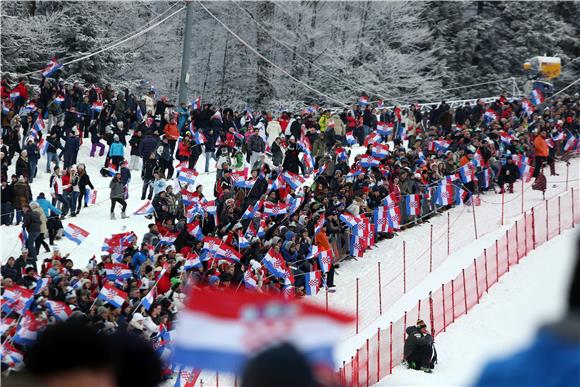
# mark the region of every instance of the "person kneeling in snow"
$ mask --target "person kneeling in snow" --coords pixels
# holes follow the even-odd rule
[[[434,354],[433,339],[431,335],[427,332],[426,325],[423,320],[419,319],[416,324],[416,326],[410,326],[406,328],[407,338],[404,345],[404,356],[409,368],[420,370],[431,373],[434,366],[435,359]]]

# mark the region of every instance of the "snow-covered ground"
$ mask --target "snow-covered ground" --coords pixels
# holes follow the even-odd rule
[[[478,377],[484,365],[491,360],[510,355],[528,345],[541,325],[562,317],[565,311],[570,277],[574,264],[576,238],[580,236],[578,229],[568,230],[531,253],[502,277],[499,281],[466,316],[461,317],[443,333],[436,337],[436,346],[438,353],[439,362],[433,374],[409,370],[402,366],[396,367],[392,375],[383,379],[377,386],[432,385],[463,386],[472,384]]]

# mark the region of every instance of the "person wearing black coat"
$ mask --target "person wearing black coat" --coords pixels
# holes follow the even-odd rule
[[[82,164],[79,164],[78,168],[79,181],[78,186],[79,184],[79,190],[80,194],[78,198],[77,213],[78,214],[82,207],[82,202],[84,198],[87,187],[94,191],[94,187],[90,179],[90,178],[86,172],[86,170]],[[87,207],[87,203],[85,202],[83,207]]]
[[[16,175],[18,176],[22,176],[28,178],[29,176],[29,164],[27,156],[27,151],[22,149],[20,157],[17,159],[16,166]]]
[[[297,147],[295,142],[291,138],[288,148],[287,148],[283,164],[283,170],[292,172],[298,174],[300,169],[303,170],[304,168],[302,163],[300,160],[299,155],[300,151]]]
[[[159,136],[154,133],[152,134],[148,134],[143,137],[139,144],[139,154],[143,160],[147,160],[152,153],[155,153],[157,146],[159,142]]]
[[[64,156],[64,168],[70,168],[72,165],[77,163],[77,158],[78,152],[80,148],[80,140],[76,131],[77,130],[73,130],[70,136],[68,136],[65,142],[64,151],[63,150]]]
[[[23,205],[22,210],[24,215],[23,220],[23,225],[26,229],[28,233],[28,238],[26,244],[27,248],[32,259],[36,260],[37,256],[35,244],[36,238],[37,240],[41,233],[41,221],[39,216],[36,212],[32,211],[28,205]]]
[[[498,179],[498,183],[501,189],[500,193],[505,193],[505,184],[508,184],[508,189],[510,193],[514,192],[513,188],[514,182],[518,179],[520,174],[518,166],[514,163],[511,157],[508,157],[505,165],[501,167],[500,173]]]
[[[143,186],[142,191],[141,200],[145,200],[146,195],[148,200],[151,200],[153,193],[153,183],[155,179],[154,174],[159,171],[159,166],[156,158],[154,153],[151,153],[144,163],[142,168],[141,177],[143,181]],[[149,195],[146,194],[149,189]]]
[[[410,326],[406,328],[407,338],[404,345],[404,358],[411,369],[422,370],[431,374],[434,362],[433,355],[433,337],[427,332],[426,325],[423,321],[419,319],[416,324],[416,326]]]
[[[293,137],[297,140],[301,138],[301,132],[302,120],[300,116],[297,116],[293,122],[292,122],[290,130],[291,136],[295,136]]]
[[[13,220],[14,213],[14,209],[12,205],[13,195],[12,186],[8,184],[6,180],[2,178],[1,187],[1,192],[0,196],[1,204],[1,220],[0,224],[8,226],[12,224]]]

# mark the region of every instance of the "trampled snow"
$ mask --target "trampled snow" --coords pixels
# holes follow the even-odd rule
[[[526,347],[532,340],[536,332],[541,325],[558,319],[564,315],[571,273],[574,267],[576,252],[574,248],[577,239],[580,235],[577,229],[572,229],[544,244],[521,260],[519,265],[514,266],[500,280],[467,315],[460,318],[434,339],[439,361],[433,374],[427,374],[420,371],[409,370],[402,366],[396,367],[391,375],[383,379],[377,386],[430,385],[464,386],[474,384],[487,361],[508,356]]]

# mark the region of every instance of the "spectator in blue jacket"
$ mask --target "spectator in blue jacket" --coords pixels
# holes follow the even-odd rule
[[[124,159],[124,145],[120,141],[119,137],[116,133],[113,137],[113,142],[110,146],[109,151],[109,156],[111,161],[115,166],[118,169],[121,165]]]
[[[52,216],[51,212],[55,215],[60,216],[62,212],[49,201],[45,198],[45,195],[42,191],[37,197],[36,201],[42,209],[44,212],[47,218],[51,216]]]

